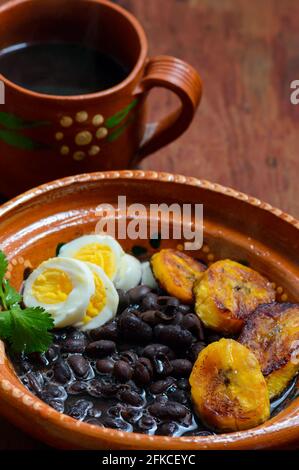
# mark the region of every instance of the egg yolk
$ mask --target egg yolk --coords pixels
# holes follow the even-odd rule
[[[97,265],[101,267],[109,278],[112,278],[116,270],[115,266],[116,262],[114,254],[110,247],[95,242],[84,246],[74,254],[76,255],[73,257],[81,261],[90,262]]]
[[[95,294],[91,297],[90,302],[87,309],[86,314],[83,320],[84,323],[88,323],[91,319],[97,316],[102,310],[106,304],[106,292],[104,284],[100,277],[96,274],[95,273],[93,274],[95,286]]]
[[[72,290],[73,286],[70,278],[67,273],[59,269],[49,268],[41,273],[34,282],[32,286],[32,294],[37,301],[42,303],[49,304],[56,304],[65,301]]]

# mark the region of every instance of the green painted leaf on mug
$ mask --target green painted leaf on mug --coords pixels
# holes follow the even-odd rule
[[[7,144],[20,149],[25,150],[32,150],[43,147],[41,146],[43,145],[39,143],[34,141],[30,138],[24,135],[8,130],[6,130],[0,129],[0,140],[4,141]]]
[[[47,121],[27,121],[13,114],[4,112],[0,112],[0,125],[7,128],[8,129],[12,130],[16,130],[36,127],[48,125],[51,123]]]
[[[118,139],[120,136],[125,130],[134,120],[136,116],[137,115],[132,115],[126,123],[122,126],[118,128],[114,131],[108,135],[107,140],[110,142],[112,142]]]
[[[138,99],[134,99],[128,106],[106,120],[105,124],[107,128],[111,128],[115,127],[125,120],[128,115],[133,108],[137,105],[138,101]]]

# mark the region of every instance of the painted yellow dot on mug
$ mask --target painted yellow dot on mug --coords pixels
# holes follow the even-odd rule
[[[60,121],[61,126],[66,128],[71,126],[73,123],[73,119],[69,116],[63,116]]]
[[[60,150],[61,155],[68,155],[70,151],[69,147],[65,145],[63,145]]]
[[[94,156],[98,154],[100,151],[100,147],[95,145],[91,146],[91,147],[88,152],[90,156]]]
[[[84,159],[86,155],[85,152],[81,151],[76,151],[73,155],[73,159],[77,161],[80,161]]]
[[[55,139],[58,141],[60,141],[64,138],[64,134],[61,132],[57,132],[55,135]]]
[[[88,131],[82,131],[77,134],[75,138],[75,143],[79,146],[83,146],[88,145],[91,143],[92,139],[92,134]]]
[[[98,114],[94,116],[92,122],[94,126],[98,126],[102,124],[104,121],[104,117],[100,114]]]
[[[76,114],[76,121],[80,123],[87,121],[88,117],[88,113],[85,111],[81,111]]]
[[[98,139],[102,139],[106,137],[108,133],[108,131],[105,127],[101,127],[97,130],[96,135],[96,136]]]

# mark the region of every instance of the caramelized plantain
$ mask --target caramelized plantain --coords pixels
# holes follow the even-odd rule
[[[239,339],[239,341],[253,351],[259,362],[267,383],[269,391],[270,399],[280,395],[299,370],[299,362],[294,353],[298,352],[299,346],[299,304],[279,303],[274,302],[270,304],[258,307],[248,320]]]
[[[271,302],[275,300],[275,292],[270,282],[261,275],[252,269],[230,260],[223,260],[213,263],[200,279],[195,281],[194,287],[195,301],[195,311],[207,327],[226,334],[231,334],[238,333],[241,329],[247,317],[261,304]]]
[[[194,281],[201,277],[206,268],[206,266],[180,251],[172,249],[164,249],[153,255],[151,259],[151,265],[155,277],[163,289],[180,300],[185,303],[192,303],[193,299],[193,295],[192,290]]]
[[[190,378],[192,400],[201,419],[211,429],[224,432],[248,429],[262,423],[270,417],[270,404],[266,382],[263,376],[258,362],[254,354],[247,348],[234,340],[224,338],[219,341],[212,343],[201,351],[194,365]]]

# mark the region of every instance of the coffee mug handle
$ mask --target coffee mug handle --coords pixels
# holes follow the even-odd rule
[[[181,60],[170,56],[164,56],[160,55],[150,59],[146,67],[144,76],[138,88],[138,93],[146,93],[155,87],[162,87],[168,89],[176,94],[181,99],[181,104],[178,109],[166,117],[157,122],[149,123],[146,126],[145,133],[138,152],[137,157],[134,163],[137,163],[150,154],[156,151],[160,148],[168,144],[180,136],[188,127],[191,123],[201,98],[202,90],[202,84],[200,76],[192,66]]]

